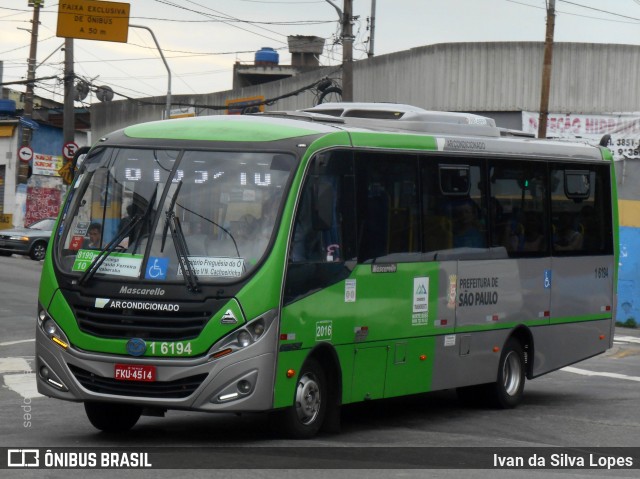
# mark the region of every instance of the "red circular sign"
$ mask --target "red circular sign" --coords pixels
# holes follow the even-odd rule
[[[20,160],[24,162],[29,162],[33,157],[33,150],[28,146],[22,146],[18,151],[18,155]]]
[[[64,144],[62,152],[63,153],[63,157],[68,160],[72,160],[75,154],[79,147],[78,146],[75,142],[68,142]]]

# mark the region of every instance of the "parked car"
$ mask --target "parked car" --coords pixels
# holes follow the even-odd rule
[[[0,255],[5,256],[13,254],[28,255],[34,260],[39,261],[45,257],[48,242],[52,234],[56,219],[54,218],[45,218],[34,223],[24,228],[20,228],[0,230]]]

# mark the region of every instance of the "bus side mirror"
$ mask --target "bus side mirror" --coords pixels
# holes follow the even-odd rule
[[[313,229],[322,231],[330,229],[333,223],[333,205],[334,193],[332,185],[330,183],[323,181],[317,181],[315,185],[312,212],[313,210]]]

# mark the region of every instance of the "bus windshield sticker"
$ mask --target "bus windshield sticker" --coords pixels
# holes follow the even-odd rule
[[[188,256],[188,259],[196,275],[206,277],[240,277],[244,270],[244,258],[216,257]],[[179,266],[177,275],[182,276],[182,270]]]
[[[73,234],[75,235],[86,236],[91,222],[85,221],[82,222],[78,222],[73,229]]]
[[[345,302],[355,302],[356,300],[356,280],[354,279],[349,279],[345,281]]]
[[[134,277],[138,277],[143,259],[143,255],[135,255],[124,253],[120,253],[112,252],[104,261],[96,273],[115,275],[119,276]],[[91,265],[95,257],[99,255],[99,251],[86,250],[80,249],[77,254],[71,271],[84,272]]]
[[[151,279],[162,280],[166,279],[167,271],[169,263],[169,258],[154,257],[150,257],[147,266],[145,274],[145,279]]]

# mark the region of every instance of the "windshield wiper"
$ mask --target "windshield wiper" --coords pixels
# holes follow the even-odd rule
[[[142,215],[135,215],[131,222],[104,247],[93,260],[88,268],[78,281],[79,285],[84,285],[88,280],[92,278],[107,258],[116,248],[119,244],[137,225],[141,221],[143,217]]]
[[[162,236],[160,252],[163,252],[165,247],[167,232],[169,230],[171,234],[180,267],[182,271],[184,280],[188,290],[195,292],[199,291],[198,279],[189,259],[189,251],[180,222],[174,211],[178,195],[184,182],[180,181],[173,195],[168,208],[165,212],[166,218]]]
[[[190,213],[212,224],[228,235],[233,243],[235,250],[239,259],[241,257],[237,243],[232,233],[228,230],[216,222],[178,203],[177,203],[181,208]],[[243,268],[244,270],[244,263]]]
[[[183,183],[182,180],[180,180],[172,197],[171,202],[166,212],[166,216],[165,223],[162,236],[160,253],[164,252],[164,248],[165,246],[167,233],[169,228],[170,218],[170,212],[173,212],[177,199],[178,195]]]
[[[179,219],[172,210],[166,211],[167,220],[176,252],[179,264],[182,271],[184,280],[188,290],[193,292],[197,292],[200,290],[197,276],[189,259],[189,253],[185,238],[180,223]]]

